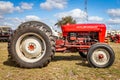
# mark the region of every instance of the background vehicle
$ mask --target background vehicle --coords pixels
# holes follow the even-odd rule
[[[111,41],[116,43],[120,43],[120,34],[114,34],[116,35],[111,35],[110,38]]]
[[[7,42],[8,41],[10,36],[12,33],[12,29],[9,27],[2,26],[1,28],[0,26],[0,41],[4,41]]]

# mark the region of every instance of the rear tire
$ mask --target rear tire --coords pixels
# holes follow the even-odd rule
[[[105,44],[99,43],[92,45],[88,52],[87,57],[87,59],[90,65],[97,68],[103,68],[110,67],[113,63],[115,59],[115,55],[113,49],[109,46]]]
[[[49,62],[50,62],[52,57],[54,56],[55,50],[55,43],[54,39],[52,35],[52,32],[48,29],[46,29],[48,28],[43,26],[47,26],[41,23],[38,24],[38,21],[36,24],[35,21],[30,21],[32,22],[27,22],[27,24],[23,23],[25,25],[23,26],[24,25],[20,26],[17,30],[16,29],[12,35],[8,44],[8,50],[10,58],[17,63],[20,67],[31,68],[42,67],[47,66]]]

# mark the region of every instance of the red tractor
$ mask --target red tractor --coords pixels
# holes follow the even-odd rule
[[[115,57],[114,50],[113,52],[112,48],[105,43],[104,44],[106,30],[106,26],[103,24],[74,24],[66,25],[62,26],[63,39],[55,39],[52,30],[45,24],[40,22],[34,21],[30,21],[22,24],[15,30],[13,35],[11,36],[10,41],[8,44],[8,50],[10,58],[22,67],[31,68],[39,67],[43,67],[47,65],[50,62],[54,55],[55,51],[62,51],[69,50],[78,51],[82,57],[86,58],[88,60],[89,64],[93,66],[93,67],[104,68],[111,66],[113,64]],[[56,41],[56,45],[55,43]]]
[[[111,41],[116,43],[120,43],[120,34],[114,34],[116,35],[111,35],[110,37]]]

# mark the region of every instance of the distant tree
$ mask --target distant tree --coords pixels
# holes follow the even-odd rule
[[[62,17],[62,19],[61,20],[57,20],[59,21],[54,25],[57,25],[59,27],[63,25],[65,25],[69,23],[70,24],[76,24],[76,20],[74,20],[72,16],[65,16],[67,17]]]

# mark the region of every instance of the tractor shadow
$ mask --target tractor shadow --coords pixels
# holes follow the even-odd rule
[[[69,56],[54,56],[53,60],[52,61],[52,62],[61,61],[69,61],[67,62],[74,61],[78,61],[78,62],[74,64],[80,66],[90,67],[87,62],[87,61],[82,58],[83,57],[75,55],[71,55]],[[12,67],[21,68],[23,67],[21,67],[13,61],[12,60],[8,58],[7,60],[3,62],[4,65]],[[23,69],[25,69],[24,67]]]
[[[18,66],[15,62],[8,58],[7,60],[2,63],[7,66],[20,68],[20,66]]]
[[[90,67],[90,66],[85,58],[83,58],[80,56],[74,55],[70,55],[72,56],[54,56],[54,57],[52,61],[52,62],[61,61],[78,61],[78,62],[74,64],[84,66],[86,67]]]
[[[80,56],[70,55],[72,56],[54,56],[53,61],[69,61],[78,60],[82,60]]]

